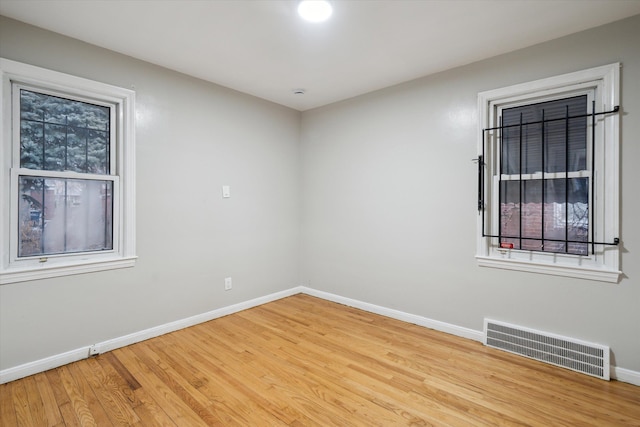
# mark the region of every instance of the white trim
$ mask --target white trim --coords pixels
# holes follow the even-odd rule
[[[106,352],[192,326],[251,308],[303,292],[301,287],[295,287],[290,289],[221,308],[140,331],[56,355],[0,371],[0,384],[2,384],[80,360],[87,358],[92,355]]]
[[[11,173],[12,177],[25,176],[41,178],[39,177],[59,179],[81,180],[104,181],[115,181],[119,180],[119,175],[107,175],[83,173],[64,171],[37,170],[17,167],[11,169]]]
[[[475,330],[420,316],[352,299],[329,293],[309,288],[303,287],[302,292],[306,294],[373,313],[436,330],[476,341],[482,342],[483,338],[483,332]]]
[[[532,95],[544,90],[555,90],[560,88],[564,88],[570,85],[580,87],[589,82],[600,79],[605,80],[605,85],[612,84],[618,86],[620,63],[610,64],[551,77],[486,91],[480,93],[479,96],[486,100],[513,97],[520,97],[524,95]],[[612,107],[619,104],[619,91],[614,91],[605,101]]]
[[[476,256],[477,264],[482,267],[491,267],[509,270],[537,273],[541,273],[565,277],[569,277],[613,283],[618,283],[622,272],[617,270],[612,270],[583,267],[576,267],[568,265],[539,263],[525,260],[511,259],[506,258],[502,259],[489,256]]]
[[[370,312],[432,329],[464,338],[484,343],[485,337],[484,331],[479,331],[424,317],[356,300],[302,286],[299,286],[300,292],[305,294]],[[640,386],[640,372],[635,371],[610,365],[610,375],[612,379]]]
[[[0,385],[9,382],[80,360],[87,358],[92,355],[106,352],[218,318],[301,293],[410,323],[447,333],[464,338],[483,343],[484,337],[483,331],[479,331],[376,305],[303,286],[298,286],[289,289],[271,294],[176,321],[91,345],[0,371]],[[640,386],[640,372],[618,367],[611,365],[611,378],[624,382]]]
[[[137,257],[132,257],[124,257],[101,259],[93,259],[85,261],[81,261],[66,265],[62,264],[46,266],[42,265],[38,268],[30,268],[11,270],[5,269],[0,276],[0,285],[42,279],[95,272],[116,269],[134,267]]]
[[[88,347],[73,350],[52,356],[0,371],[0,384],[2,384],[19,379],[55,368],[84,359],[88,357]]]
[[[611,364],[611,378],[615,380],[632,384],[640,387],[640,372],[634,371],[628,369],[617,367]]]
[[[101,342],[93,346],[97,351],[97,353],[102,353],[149,339],[215,319],[252,308],[287,297],[300,293],[300,288],[292,288],[287,290],[278,292],[214,310],[187,318],[179,320],[114,339]]]
[[[11,237],[10,244],[14,245],[17,237],[11,214],[16,210],[7,201],[17,200],[16,194],[11,194],[17,184],[11,182],[11,175],[28,170],[16,168],[14,157],[11,120],[12,109],[11,88],[13,83],[28,85],[38,89],[63,93],[88,100],[95,100],[101,104],[111,105],[115,122],[112,129],[116,134],[111,156],[119,160],[110,166],[116,171],[110,176],[94,175],[87,178],[82,174],[39,171],[38,176],[64,176],[113,181],[113,201],[114,205],[113,220],[113,250],[108,252],[58,255],[47,257],[46,269],[37,260],[25,259],[17,260],[7,242],[8,238],[0,244],[0,285],[4,284],[135,266],[136,257],[135,227],[135,91],[6,59],[0,57],[0,118],[3,124],[0,139],[1,160],[0,169],[0,198],[3,202],[3,207],[0,211],[0,234]]]
[[[583,257],[574,256],[569,257],[551,253],[524,251],[505,251],[493,244],[494,238],[482,237],[483,231],[494,235],[499,218],[496,214],[497,205],[494,181],[496,157],[495,148],[485,147],[485,161],[489,168],[485,173],[485,223],[481,214],[477,216],[477,236],[476,258],[479,266],[571,277],[614,283],[618,283],[623,274],[619,269],[619,258],[620,248],[616,246],[598,245],[596,253]],[[595,98],[598,111],[608,111],[619,105],[620,62],[598,67],[478,93],[478,155],[483,154],[484,129],[495,126],[493,115],[497,107],[524,100],[535,101],[547,97],[595,88]],[[595,180],[596,194],[600,201],[595,207],[596,222],[589,225],[594,228],[596,241],[611,241],[619,236],[619,113],[598,117],[599,127],[597,131],[604,145],[598,149],[603,151],[597,156],[598,162],[596,171],[605,171],[600,176],[590,177]]]

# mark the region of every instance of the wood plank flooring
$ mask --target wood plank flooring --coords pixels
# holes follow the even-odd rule
[[[12,426],[388,426],[403,425],[432,426],[640,426],[640,387],[614,381],[608,382],[492,349],[478,343],[304,295],[296,295],[0,386],[0,426]]]

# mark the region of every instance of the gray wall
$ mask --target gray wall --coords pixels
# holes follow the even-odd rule
[[[129,269],[0,286],[0,370],[12,367],[293,287],[298,285],[298,269],[295,261],[299,248],[299,135],[300,113],[289,109],[77,41],[3,18],[0,22],[0,55],[7,58],[127,88],[135,88],[137,97],[137,266]],[[231,199],[222,199],[221,185],[231,185]],[[224,292],[225,276],[233,277],[234,289]]]
[[[332,293],[481,331],[484,316],[610,345],[617,366],[640,372],[640,258],[639,199],[636,186],[639,179],[640,91],[640,16],[624,21],[400,85],[302,114],[273,104],[0,17],[0,56],[125,87],[135,86],[137,94],[137,174],[138,265],[131,269],[0,286],[0,370],[303,284]],[[477,92],[608,63],[622,61],[622,227],[624,279],[618,285],[476,267],[476,168],[470,160],[476,156]],[[234,276],[234,291],[223,292],[223,277]],[[231,185],[232,199],[220,199],[220,186]]]
[[[324,291],[481,331],[484,316],[611,346],[615,365],[640,372],[640,198],[638,194],[640,147],[640,15],[630,19],[403,84],[302,114],[302,131],[302,283]],[[613,284],[477,267],[474,257],[476,245],[476,167],[471,161],[477,154],[477,92],[616,62],[623,63],[622,73],[621,210],[622,268],[626,277],[618,284]]]

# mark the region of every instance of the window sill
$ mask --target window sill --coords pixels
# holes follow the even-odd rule
[[[91,260],[79,263],[52,265],[33,268],[24,268],[6,269],[0,272],[0,285],[21,282],[44,279],[73,275],[87,273],[117,269],[134,267],[137,257],[132,257],[124,257],[96,260]]]
[[[586,267],[582,266],[581,267],[556,264],[545,264],[522,260],[506,259],[499,259],[491,257],[481,256],[476,256],[477,261],[479,266],[503,269],[545,274],[591,280],[614,283],[618,283],[622,271]]]

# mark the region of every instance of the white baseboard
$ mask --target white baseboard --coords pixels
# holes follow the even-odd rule
[[[416,315],[375,305],[329,293],[302,286],[300,292],[313,296],[388,317],[436,330],[480,342],[484,342],[484,332],[462,327]],[[612,379],[640,386],[640,372],[630,370],[610,365],[610,375]]]
[[[22,378],[51,369],[77,361],[88,357],[89,347],[85,347],[52,356],[0,371],[0,384],[2,384]]]
[[[94,353],[103,353],[201,323],[294,295],[301,293],[360,309],[366,311],[436,330],[476,341],[483,342],[483,332],[380,306],[301,286],[290,289],[229,306],[134,333],[46,358],[0,371],[0,385],[8,382],[51,369],[89,357],[90,350]],[[640,372],[629,370],[611,365],[611,378],[624,382],[640,386]]]
[[[611,364],[611,378],[615,380],[632,384],[640,387],[640,372],[634,371],[628,369],[617,367]]]
[[[92,354],[97,354],[106,352],[195,325],[254,307],[302,292],[302,287],[295,287],[290,289],[211,311],[127,335],[98,343],[28,363],[0,371],[0,384],[2,384],[87,358]]]
[[[290,289],[236,304],[176,321],[107,341],[95,345],[97,353],[102,353],[149,339],[215,319],[221,317],[255,307],[290,296],[301,293],[301,287],[296,287]]]
[[[305,287],[302,287],[301,292],[313,296],[370,312],[425,327],[454,335],[473,340],[483,342],[483,332],[459,326],[396,310],[368,303]]]

